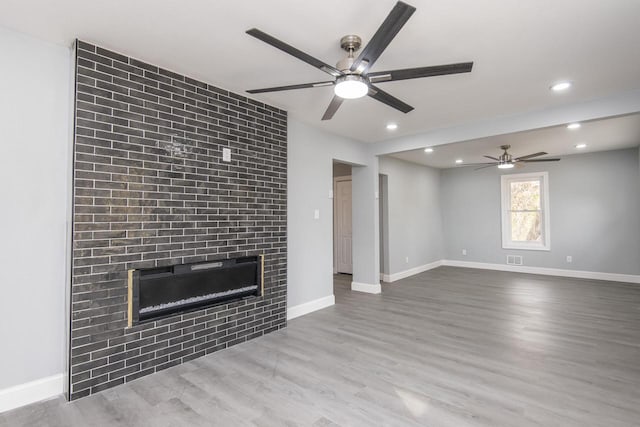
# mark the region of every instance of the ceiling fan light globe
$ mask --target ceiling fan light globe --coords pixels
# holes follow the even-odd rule
[[[498,165],[499,170],[500,169],[510,169],[514,167],[514,164],[512,163],[502,163]]]
[[[334,89],[335,95],[345,99],[355,99],[363,97],[368,93],[369,88],[365,81],[361,76],[353,75],[349,75],[337,79]]]

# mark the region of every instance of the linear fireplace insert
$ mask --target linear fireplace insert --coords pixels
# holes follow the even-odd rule
[[[263,255],[215,261],[145,269],[129,270],[129,327],[139,323],[224,303],[243,298],[263,295],[263,265],[264,259]]]

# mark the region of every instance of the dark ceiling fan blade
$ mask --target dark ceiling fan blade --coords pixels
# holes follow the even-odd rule
[[[270,92],[282,91],[298,89],[319,87],[330,86],[334,84],[334,81],[327,81],[323,82],[319,82],[300,84],[284,86],[275,87],[251,90],[247,90],[247,92],[252,94]]]
[[[481,166],[488,165],[490,166],[497,165],[501,164],[498,162],[488,162],[484,163],[465,163],[457,164],[456,167],[462,167],[477,166]]]
[[[344,99],[336,95],[335,94],[324,114],[322,118],[323,122],[325,120],[330,120],[334,115],[338,109],[341,105]]]
[[[499,159],[498,158],[486,155],[483,157],[488,158],[490,158],[488,159],[494,160],[498,162],[501,160]]]
[[[408,113],[415,108],[385,92],[373,85],[369,85],[369,89],[368,96],[369,96],[404,113]]]
[[[367,76],[372,83],[384,82],[385,81],[395,81],[445,75],[471,72],[473,66],[473,62],[464,62],[466,63],[461,63],[433,66],[421,67],[405,69],[375,72],[367,74]]]
[[[562,159],[558,158],[551,158],[549,159],[542,159],[524,160],[518,159],[517,161],[526,163],[535,162],[548,162],[559,161]]]
[[[246,31],[246,33],[291,55],[335,77],[343,75],[343,73],[334,67],[323,62],[278,39],[255,28]]]
[[[416,8],[399,0],[369,42],[351,66],[350,71],[358,71],[362,74],[366,74],[367,70],[372,66],[386,48],[416,10]]]
[[[479,170],[487,168],[496,166],[498,164],[489,164],[475,169],[476,171]]]
[[[536,153],[519,157],[514,159],[514,160],[518,161],[540,156],[548,154],[549,153],[543,152],[540,152]]]

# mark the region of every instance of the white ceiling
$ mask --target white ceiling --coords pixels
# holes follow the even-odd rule
[[[640,114],[630,115],[581,123],[580,129],[570,130],[565,125],[472,140],[433,147],[434,151],[430,153],[426,153],[421,149],[392,154],[391,156],[404,160],[437,168],[447,168],[456,167],[455,160],[460,158],[466,163],[480,163],[492,161],[482,156],[487,155],[497,157],[502,154],[501,145],[512,145],[508,152],[516,157],[539,152],[546,152],[550,154],[540,158],[619,149],[635,147],[640,144]],[[579,143],[584,143],[588,146],[583,149],[575,149]]]
[[[293,117],[331,132],[368,142],[374,142],[489,118],[555,107],[598,98],[640,87],[640,0],[482,0],[406,0],[418,10],[373,67],[373,71],[450,63],[473,60],[475,64],[473,73],[380,84],[382,88],[415,107],[414,111],[405,115],[369,98],[345,102],[332,121],[321,123],[320,118],[332,96],[332,89],[328,87],[259,95],[254,97],[289,111]],[[3,0],[0,4],[0,24],[59,44],[68,44],[77,37],[237,92],[248,89],[326,80],[326,74],[245,34],[245,30],[255,26],[332,65],[343,56],[338,44],[341,36],[352,33],[360,35],[366,43],[394,5],[396,0],[337,0],[310,1],[290,0],[121,0],[99,1],[75,0]],[[547,90],[550,84],[561,79],[570,79],[576,84],[569,93],[558,95]],[[388,121],[398,122],[400,128],[391,134],[384,128]]]

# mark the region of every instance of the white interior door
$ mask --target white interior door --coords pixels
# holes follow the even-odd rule
[[[336,193],[335,198],[336,206],[335,215],[336,237],[336,266],[337,272],[352,274],[353,270],[352,263],[352,184],[351,180],[341,180],[336,182]]]

